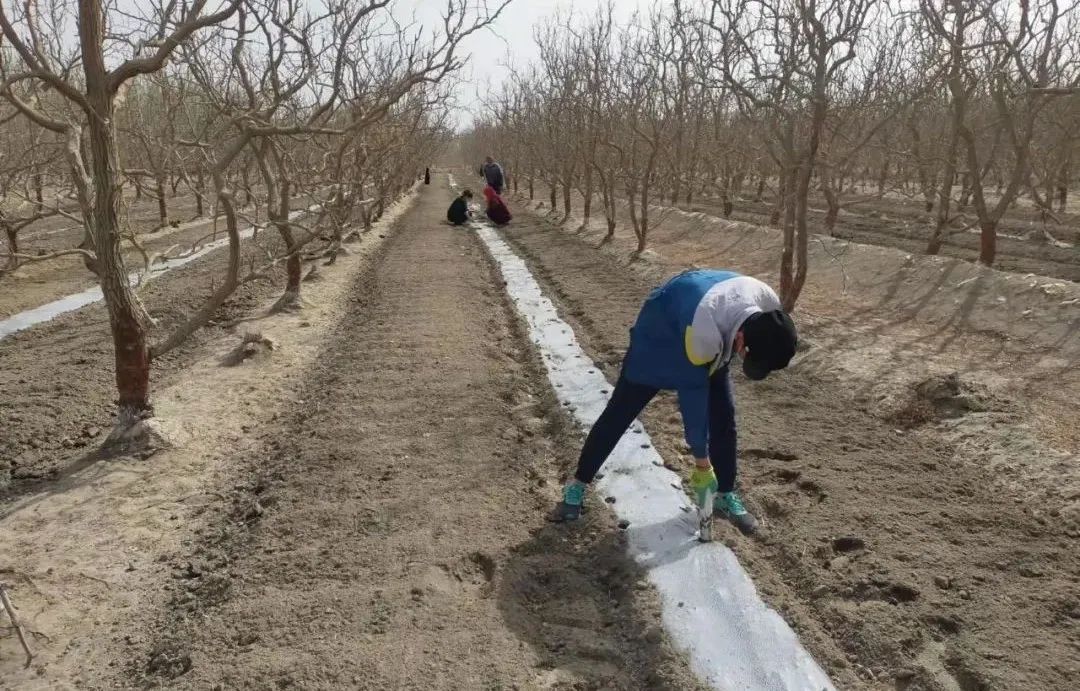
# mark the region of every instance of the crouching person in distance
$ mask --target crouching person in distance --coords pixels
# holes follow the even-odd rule
[[[699,496],[715,495],[714,510],[745,534],[752,534],[758,526],[755,517],[746,510],[736,491],[736,421],[728,366],[736,353],[742,358],[742,370],[751,380],[763,380],[771,371],[786,368],[796,351],[797,336],[794,324],[782,308],[777,294],[764,282],[729,271],[695,270],[681,273],[650,293],[631,329],[630,342],[617,383],[607,405],[586,438],[574,478],[565,487],[554,517],[558,521],[576,520],[580,515],[586,488],[632,422],[660,389],[676,390],[687,442],[696,461],[690,484]]]
[[[482,190],[487,203],[485,214],[495,225],[500,226],[506,225],[512,220],[512,216],[505,202],[494,188],[487,186]]]
[[[464,189],[461,193],[452,203],[448,209],[447,214],[447,221],[454,225],[462,225],[470,221],[471,213],[468,205],[473,196],[472,192],[468,189]]]

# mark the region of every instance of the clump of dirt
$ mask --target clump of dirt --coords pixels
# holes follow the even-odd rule
[[[993,398],[984,386],[971,382],[962,380],[956,372],[932,376],[912,385],[899,407],[889,414],[888,418],[900,426],[908,429],[943,420],[962,417],[973,412],[985,412],[993,408]]]
[[[151,652],[151,656],[147,668],[150,673],[170,680],[178,678],[189,671],[192,667],[192,661],[190,650],[180,641],[175,639],[159,642]]]
[[[226,355],[221,362],[223,366],[231,367],[239,365],[254,358],[263,358],[276,349],[276,342],[256,332],[244,333],[240,344]]]

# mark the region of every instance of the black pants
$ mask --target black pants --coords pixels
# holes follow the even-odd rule
[[[634,383],[621,374],[605,409],[589,432],[581,452],[575,478],[584,483],[590,483],[629,426],[657,393],[658,389]],[[736,436],[735,413],[729,373],[725,366],[710,378],[708,401],[709,439],[708,449],[710,461],[717,477],[720,493],[734,490],[736,475]]]

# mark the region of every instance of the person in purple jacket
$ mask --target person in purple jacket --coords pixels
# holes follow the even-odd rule
[[[743,373],[752,380],[764,379],[770,372],[787,367],[796,351],[797,333],[774,290],[760,280],[729,271],[697,270],[682,272],[652,292],[645,301],[631,330],[630,343],[617,383],[607,405],[586,438],[574,477],[566,486],[553,518],[569,522],[580,517],[585,491],[628,427],[659,390],[676,390],[687,442],[696,461],[690,484],[698,496],[700,509],[705,497],[715,497],[705,517],[710,521],[714,510],[745,534],[752,534],[758,526],[755,517],[747,511],[735,489],[736,473],[736,425],[729,366],[735,355],[741,356]],[[702,538],[706,540],[707,526],[703,525]]]

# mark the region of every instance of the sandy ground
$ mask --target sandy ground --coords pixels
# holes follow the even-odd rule
[[[992,331],[971,331],[989,313],[970,306],[961,322],[936,323],[933,314],[957,310],[950,287],[966,269],[954,265],[948,282],[928,284],[917,274],[912,286],[895,250],[865,250],[877,263],[852,260],[854,273],[876,271],[876,294],[850,297],[831,285],[831,273],[809,287],[798,319],[809,347],[790,370],[759,385],[737,380],[743,483],[751,504],[766,520],[765,539],[730,541],[769,599],[788,619],[842,687],[925,689],[1066,689],[1080,672],[1075,630],[1080,607],[1075,587],[1080,571],[1076,514],[1076,487],[1075,438],[1062,430],[1075,427],[1074,377],[1065,370],[1039,384],[1019,381],[1048,357],[1071,363],[1076,347],[1066,320],[1059,345],[999,340]],[[578,232],[576,221],[557,227],[520,211],[507,235],[550,289],[594,356],[614,377],[640,300],[658,281],[692,263],[762,272],[774,261],[761,255],[774,249],[760,230],[725,233],[718,226],[662,220],[646,259],[631,263],[624,228],[618,241],[598,251],[596,231]],[[669,400],[650,411],[645,420],[666,459],[685,452],[676,408]],[[891,297],[917,291],[922,284],[933,287],[918,305],[925,313],[893,322]],[[1007,280],[984,278],[974,301],[990,300]],[[1033,316],[1050,319],[1060,294]],[[1032,425],[1032,410],[1054,419],[1052,423]],[[997,315],[998,333],[1010,331],[1007,314]],[[1043,394],[1051,400],[1044,407],[1031,407]],[[966,359],[968,370],[949,369]],[[889,283],[898,270],[903,280]]]
[[[451,195],[442,184],[425,189],[415,207],[398,220],[384,245],[374,240],[307,290],[311,305],[302,312],[250,322],[279,346],[232,368],[222,366],[237,337],[212,338],[201,346],[182,379],[158,394],[158,411],[177,446],[147,458],[95,463],[38,495],[24,495],[5,509],[0,554],[13,555],[14,568],[0,564],[0,576],[10,582],[41,656],[29,671],[19,671],[14,639],[0,634],[0,681],[21,688],[125,687],[208,688],[698,688],[661,629],[655,595],[625,554],[620,533],[603,510],[569,533],[544,519],[558,492],[559,474],[576,452],[577,436],[560,412],[482,249],[472,233],[439,224]]]

